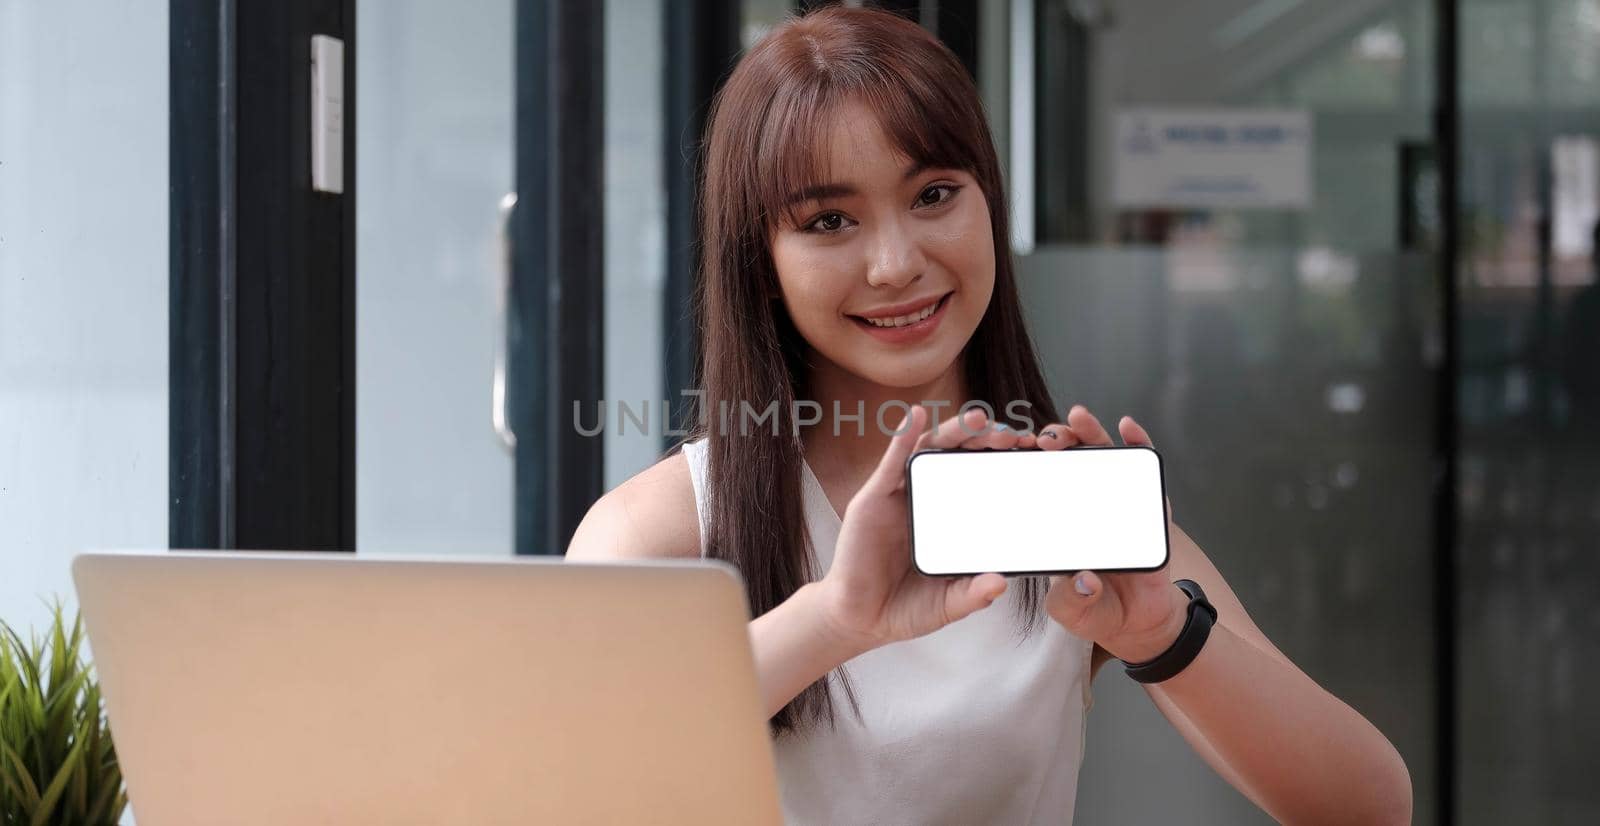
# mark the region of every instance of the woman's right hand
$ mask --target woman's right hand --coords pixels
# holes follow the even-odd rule
[[[905,464],[915,449],[966,446],[1010,447],[1020,436],[1014,431],[989,429],[982,409],[967,410],[964,420],[954,416],[926,433],[928,411],[918,405],[909,411],[909,426],[903,421],[871,476],[846,507],[831,567],[819,583],[822,609],[833,632],[861,651],[928,634],[990,605],[1007,588],[1004,576],[992,573],[960,578],[926,577],[913,567],[909,549]]]

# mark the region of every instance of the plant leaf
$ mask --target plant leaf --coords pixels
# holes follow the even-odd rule
[[[117,782],[106,782],[99,785],[95,798],[84,813],[84,823],[112,823],[119,819],[124,805],[117,802],[120,795],[120,775],[113,775],[110,779]]]
[[[14,793],[21,799],[24,812],[36,808],[40,799],[38,789],[20,757],[7,743],[0,741],[0,762],[8,763],[10,767],[5,773],[4,778],[8,786],[14,789]]]
[[[61,764],[54,777],[41,798],[31,820],[32,826],[47,826],[64,791],[72,774],[78,770],[82,754],[81,742],[73,747]]]

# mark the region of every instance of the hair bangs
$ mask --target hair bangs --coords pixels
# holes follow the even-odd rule
[[[847,104],[856,103],[874,114],[891,145],[912,164],[937,169],[959,169],[978,176],[981,169],[980,149],[946,126],[951,121],[940,114],[949,111],[933,86],[895,72],[871,71],[871,77],[862,77],[843,66],[817,70],[825,77],[797,82],[787,95],[780,95],[761,128],[756,156],[759,167],[752,182],[758,211],[769,231],[781,224],[798,224],[797,208],[804,202],[801,194],[830,182],[832,130],[843,122],[836,113]]]

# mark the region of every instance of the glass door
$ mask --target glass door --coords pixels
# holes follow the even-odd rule
[[[564,461],[549,453],[528,457],[530,440],[573,431],[572,411],[546,416],[551,371],[564,355],[540,336],[541,319],[522,318],[512,274],[518,209],[562,210],[563,204],[541,204],[515,192],[519,164],[538,164],[552,147],[550,134],[519,135],[518,85],[548,82],[518,49],[542,49],[535,3],[502,0],[462,5],[435,0],[358,2],[357,396],[357,544],[362,551],[443,554],[551,553],[563,550],[526,534],[536,498],[548,501],[548,483],[529,484],[529,464]],[[635,409],[661,398],[665,224],[662,58],[664,6],[649,0],[610,0],[604,6],[602,305],[602,398],[627,400]],[[600,435],[602,489],[619,483],[658,459],[659,429],[646,433],[609,426]]]
[[[497,427],[495,380],[502,357],[507,263],[504,249],[505,201],[515,185],[515,3],[511,0],[459,4],[430,0],[366,0],[357,4],[357,107],[356,512],[358,549],[387,552],[511,554],[513,534],[513,449]]]

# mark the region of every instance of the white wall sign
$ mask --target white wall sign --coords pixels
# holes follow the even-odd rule
[[[1145,107],[1118,110],[1115,117],[1113,143],[1113,204],[1118,208],[1307,208],[1312,196],[1310,169],[1312,126],[1308,111],[1281,109],[1188,109]]]

